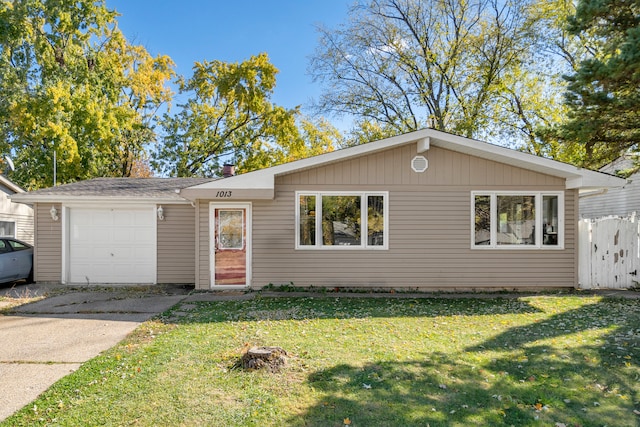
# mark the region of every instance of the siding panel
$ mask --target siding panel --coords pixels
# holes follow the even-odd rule
[[[35,234],[34,257],[34,280],[37,282],[51,282],[60,283],[62,274],[62,224],[66,219],[60,204],[54,204],[59,213],[59,221],[52,221],[49,211],[52,205],[48,203],[44,204],[38,203],[34,204],[35,222],[35,226],[37,230]]]
[[[640,214],[640,172],[629,177],[630,182],[621,188],[615,188],[609,189],[607,193],[601,195],[585,198],[580,200],[580,215],[585,218],[597,218],[611,215],[622,216],[626,216],[635,212]],[[615,173],[615,169],[607,172]]]
[[[191,284],[195,283],[195,255],[196,251],[195,236],[195,209],[189,205],[163,205],[165,220],[157,222],[157,283],[170,283]]]
[[[15,237],[30,244],[34,244],[34,212],[33,208],[24,204],[15,203],[9,198],[14,192],[0,183],[0,221],[15,222]]]
[[[209,237],[209,201],[199,201],[198,207],[197,224],[198,258],[198,263],[199,267],[197,271],[196,284],[196,289],[210,289],[210,280]]]
[[[495,288],[572,287],[576,285],[575,222],[576,191],[565,191],[565,249],[558,250],[471,250],[471,190],[499,190],[564,191],[564,180],[435,147],[423,154],[429,159],[429,167],[425,173],[417,174],[410,169],[411,159],[417,154],[414,147],[405,147],[319,168],[316,175],[308,174],[309,180],[301,180],[301,174],[292,174],[283,179],[277,178],[275,201],[254,201],[253,248],[253,286],[260,287],[269,284],[293,283],[302,286],[321,286],[431,288]],[[295,250],[295,191],[319,189],[330,191],[355,191],[370,190],[389,191],[389,250]]]

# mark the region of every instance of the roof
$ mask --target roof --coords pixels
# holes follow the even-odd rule
[[[568,164],[503,147],[430,129],[425,129],[292,162],[222,179],[208,178],[99,178],[13,195],[12,200],[23,203],[44,202],[60,202],[121,200],[132,202],[178,203],[200,199],[219,199],[217,193],[222,190],[234,199],[273,199],[275,194],[275,177],[297,172],[410,144],[416,144],[417,152],[424,153],[434,146],[514,166],[565,179],[567,189],[577,189],[582,193],[603,189],[622,187],[626,180],[604,173],[576,167]]]
[[[10,190],[15,193],[23,193],[24,191],[22,188],[4,176],[5,175],[0,175],[0,185],[2,185],[6,187]]]
[[[616,174],[621,171],[629,170],[636,167],[638,162],[637,157],[629,155],[625,155],[618,158],[614,160],[608,164],[600,168],[598,171],[611,174]],[[637,172],[634,172],[634,176]]]
[[[183,198],[178,194],[180,189],[205,183],[213,180],[213,178],[157,178],[98,178],[71,183],[20,194],[13,195],[11,200],[24,203],[74,201],[79,199],[92,201],[119,200],[162,202],[166,203],[175,202],[184,202]]]
[[[579,189],[582,193],[599,189],[620,187],[625,184],[625,180],[608,174],[581,168],[561,162],[500,146],[431,129],[425,129],[413,132],[304,159],[256,171],[198,185],[181,190],[180,195],[192,201],[202,198],[214,198],[215,192],[221,190],[232,191],[235,198],[271,199],[274,197],[275,177],[333,163],[351,158],[362,156],[412,143],[417,144],[417,152],[422,153],[428,151],[431,145],[454,151],[523,168],[545,174],[566,179],[566,189]]]

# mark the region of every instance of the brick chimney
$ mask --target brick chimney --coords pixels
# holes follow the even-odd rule
[[[224,178],[226,178],[231,177],[235,175],[235,165],[229,164],[225,164],[223,165],[222,174]]]

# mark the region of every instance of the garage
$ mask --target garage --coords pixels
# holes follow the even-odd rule
[[[91,208],[75,207],[68,207],[67,272],[68,282],[88,284],[96,283],[113,284],[148,284],[156,282],[156,213],[154,207],[146,206],[129,206],[122,208],[100,207]]]

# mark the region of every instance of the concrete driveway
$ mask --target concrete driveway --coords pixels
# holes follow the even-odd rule
[[[181,286],[159,286],[139,288],[84,288],[73,290],[58,286],[21,285],[10,288],[0,288],[0,296],[10,296],[16,298],[28,296],[51,295],[42,300],[17,307],[0,315],[0,415],[0,422],[32,401],[40,394],[61,378],[76,370],[83,363],[117,344],[143,322],[164,311],[186,298],[190,290]]]

